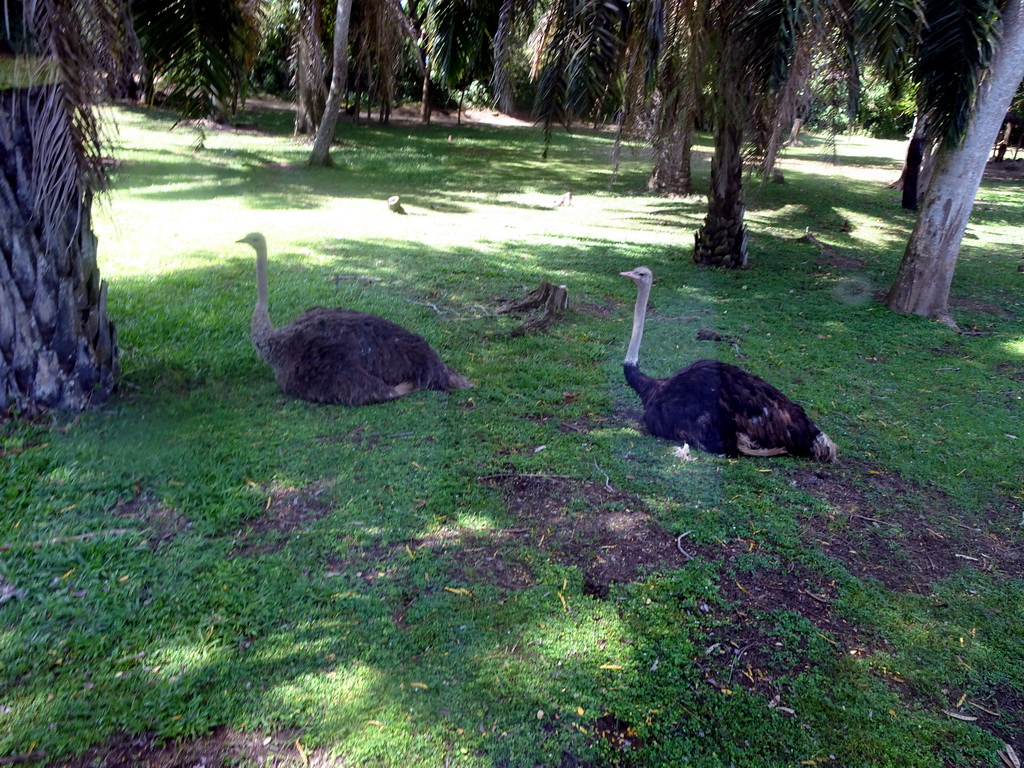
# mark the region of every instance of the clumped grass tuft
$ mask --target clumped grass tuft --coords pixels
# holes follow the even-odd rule
[[[96,212],[101,259],[122,352],[121,394],[98,411],[37,424],[3,423],[0,578],[0,757],[44,764],[86,765],[123,757],[204,754],[243,765],[337,759],[339,765],[561,766],[996,765],[1007,742],[1022,755],[1022,561],[1024,321],[1018,281],[1020,211],[1013,182],[985,181],[954,282],[953,310],[965,333],[881,307],[914,220],[885,185],[899,173],[901,144],[840,138],[832,163],[816,140],[782,159],[786,184],[748,185],[752,268],[737,272],[697,270],[688,259],[704,200],[646,195],[646,160],[639,149],[611,172],[612,136],[594,130],[556,136],[547,162],[533,129],[468,126],[340,127],[334,170],[311,170],[280,113],[253,113],[254,130],[193,133],[159,112],[120,110],[113,189]],[[656,276],[641,365],[663,376],[695,357],[716,357],[742,365],[798,399],[841,448],[833,467],[783,459],[734,461],[699,453],[688,463],[639,429],[639,404],[620,374],[636,292],[618,273],[644,263]],[[426,393],[363,409],[326,407],[285,399],[247,340],[255,289],[253,252],[236,240],[258,229],[270,242],[270,314],[279,325],[311,305],[339,305],[382,314],[424,335],[476,389]],[[493,312],[546,279],[569,286],[570,309],[542,334],[516,335],[524,317]],[[386,208],[392,194],[401,194],[406,216]],[[697,341],[698,329],[714,330],[723,342]],[[696,167],[698,188],[708,182],[705,158]],[[572,206],[554,205],[570,189]]]

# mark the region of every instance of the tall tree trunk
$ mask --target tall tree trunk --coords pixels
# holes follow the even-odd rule
[[[915,118],[901,175],[899,179],[890,186],[902,190],[901,204],[904,209],[911,210],[916,210],[918,206],[919,191],[927,186],[923,174],[927,143],[926,120],[919,110]]]
[[[1008,0],[1002,13],[1001,34],[990,67],[984,75],[961,147],[939,147],[932,174],[916,224],[905,252],[896,278],[885,300],[886,305],[898,313],[913,313],[954,324],[948,312],[948,298],[963,235],[991,149],[1012,98],[1024,76],[1024,0]]]
[[[424,64],[424,69],[422,88],[421,115],[421,121],[425,124],[429,124],[432,116],[431,87],[429,68]]]
[[[646,185],[649,190],[681,195],[688,195],[692,190],[691,164],[694,129],[694,120],[692,114],[688,109],[682,108],[682,115],[666,115],[659,123],[658,132],[653,141],[654,163]],[[681,109],[676,103],[669,108]]]
[[[113,392],[118,371],[116,332],[107,315],[107,285],[100,280],[96,258],[96,239],[90,228],[91,197],[76,166],[71,169],[54,159],[74,156],[66,114],[53,108],[63,97],[58,83],[0,89],[0,156],[7,160],[0,167],[0,410],[31,416],[49,409],[76,411],[104,402]]]
[[[325,82],[326,69],[321,42],[321,25],[320,0],[303,0],[299,8],[294,49],[296,101],[296,114],[294,128],[295,135],[314,135],[322,120],[327,96]]]
[[[351,16],[352,0],[337,0],[337,6],[333,46],[333,67],[331,83],[323,116],[316,134],[309,162],[309,166],[332,166],[333,162],[329,153],[334,134],[342,99],[347,89],[346,83],[348,68],[348,34]]]
[[[708,211],[703,226],[695,235],[695,245],[692,258],[695,263],[705,266],[737,268],[746,266],[748,260],[746,228],[744,222],[745,209],[742,183],[743,165],[742,154],[743,128],[746,113],[739,78],[731,76],[727,68],[719,79],[721,106],[715,120],[714,153],[711,165]]]

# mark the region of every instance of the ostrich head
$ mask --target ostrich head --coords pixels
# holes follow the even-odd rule
[[[620,275],[630,278],[635,282],[638,288],[645,286],[649,289],[653,282],[653,275],[650,269],[645,266],[639,266],[630,271],[624,272],[620,272]]]
[[[251,246],[258,251],[262,248],[266,249],[266,241],[264,235],[258,232],[251,232],[236,242],[241,243],[245,243]]]

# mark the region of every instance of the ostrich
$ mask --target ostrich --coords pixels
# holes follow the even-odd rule
[[[238,241],[253,246],[257,257],[257,300],[251,321],[251,340],[259,356],[274,369],[276,379],[284,394],[314,402],[360,406],[391,400],[421,389],[447,390],[472,387],[467,379],[444,364],[436,353],[422,337],[376,315],[347,309],[314,307],[301,314],[284,327],[273,328],[268,309],[267,248],[264,236],[254,231]]]
[[[651,434],[669,440],[684,441],[707,452],[726,455],[771,456],[790,454],[830,462],[837,458],[837,446],[811,420],[801,407],[765,381],[731,364],[709,359],[697,360],[668,378],[650,378],[638,369],[638,355],[653,276],[650,269],[642,266],[620,274],[633,280],[638,290],[632,333],[624,364],[625,379],[643,401],[645,426]]]

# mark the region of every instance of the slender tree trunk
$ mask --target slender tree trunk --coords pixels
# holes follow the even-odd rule
[[[694,121],[691,111],[680,105],[675,99],[668,104],[663,104],[663,111],[673,111],[662,116],[658,126],[658,131],[653,140],[654,163],[646,185],[649,190],[681,195],[688,195],[692,190],[691,164],[694,129]]]
[[[886,305],[898,313],[914,313],[953,324],[948,312],[948,298],[962,239],[990,151],[1013,96],[1024,74],[1024,0],[1008,0],[1002,14],[1001,35],[990,66],[984,76],[961,147],[940,147],[921,209],[894,283],[885,300]]]
[[[925,188],[925,180],[923,176],[923,166],[926,159],[926,122],[924,117],[919,111],[915,118],[901,175],[899,179],[890,186],[900,189],[902,193],[901,205],[906,210],[916,210],[918,206],[919,190]]]
[[[348,67],[348,35],[351,16],[352,0],[337,0],[337,7],[334,34],[333,55],[333,69],[331,82],[322,120],[316,134],[309,162],[310,166],[332,166],[333,162],[329,153],[334,134],[342,99],[346,91],[346,83]]]
[[[77,411],[104,402],[113,392],[118,371],[116,332],[107,315],[106,284],[100,281],[96,258],[96,239],[90,227],[91,194],[86,190],[80,171],[53,164],[53,157],[72,158],[70,127],[64,113],[52,109],[62,98],[61,85],[0,88],[0,156],[6,160],[0,166],[0,410],[32,416],[48,409]]]
[[[431,87],[429,69],[424,64],[424,70],[422,87],[421,120],[424,124],[429,124],[432,116],[431,91]]]
[[[297,100],[294,130],[295,135],[313,135],[322,121],[327,96],[325,82],[326,67],[321,46],[321,27],[320,0],[303,0],[300,7],[297,21],[298,25],[294,47],[295,73],[295,84]]]

